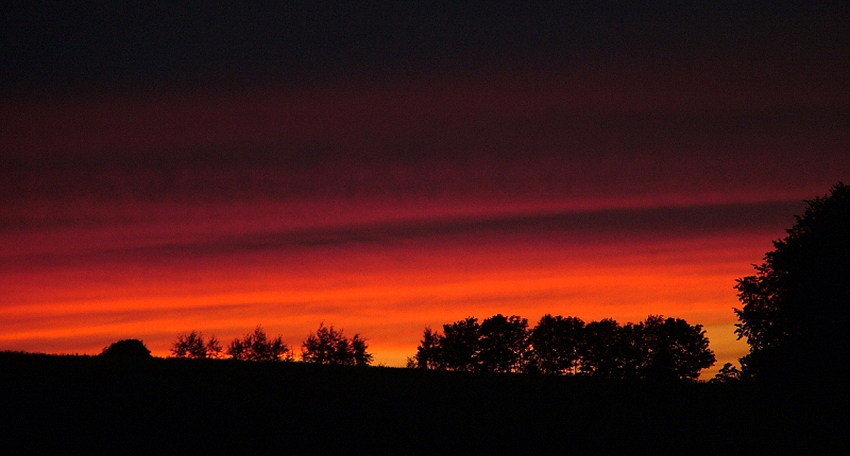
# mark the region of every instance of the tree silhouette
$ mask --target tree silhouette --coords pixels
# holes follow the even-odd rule
[[[363,338],[359,334],[355,334],[351,341],[349,353],[351,353],[353,363],[352,364],[356,366],[365,366],[370,365],[373,359],[373,355],[367,352],[368,346]]]
[[[716,357],[709,347],[709,342],[701,325],[690,326],[685,320],[649,315],[646,320],[637,324],[628,323],[621,326],[612,318],[586,324],[581,352],[580,372],[597,377],[619,379],[687,380],[695,380],[702,369],[712,366]]]
[[[480,325],[479,334],[477,361],[478,370],[494,372],[524,372],[524,364],[529,348],[528,320],[515,315],[508,317],[498,314],[484,320]]]
[[[561,375],[568,373],[574,373],[578,364],[585,323],[581,319],[574,317],[553,316],[546,313],[531,332],[530,339],[532,347],[531,366],[535,371],[545,374]]]
[[[443,326],[444,334],[438,333],[426,328],[415,356],[408,360],[408,367],[475,372],[531,372],[554,375],[574,373],[609,379],[695,380],[701,370],[714,364],[715,358],[701,325],[690,326],[685,320],[651,315],[638,324],[628,323],[622,326],[611,318],[585,324],[580,318],[545,315],[534,329],[529,332],[527,320],[518,316],[507,317],[498,314],[480,323],[474,316]]]
[[[416,354],[409,364],[419,368],[442,369],[471,372],[523,372],[529,348],[529,333],[527,319],[516,316],[506,317],[498,313],[480,323],[474,316],[448,324],[443,325],[443,335],[426,328]]]
[[[480,325],[474,316],[453,323],[443,325],[443,334],[441,338],[438,353],[445,368],[451,370],[471,372],[478,370],[478,355],[480,351],[479,339],[480,335]]]
[[[631,374],[627,373],[627,366],[635,367],[638,363],[632,352],[635,348],[632,342],[632,337],[635,332],[633,326],[629,324],[627,330],[620,326],[616,320],[608,318],[600,321],[592,321],[586,325],[583,332],[584,338],[581,348],[581,359],[580,372],[591,376],[605,378],[630,378],[636,376],[636,372]]]
[[[232,358],[237,360],[258,361],[290,361],[292,358],[292,353],[288,346],[283,342],[280,335],[274,339],[269,339],[262,327],[258,324],[253,333],[245,334],[242,339],[237,338],[233,340],[227,349],[227,353]]]
[[[736,330],[739,338],[746,338],[751,352],[741,359],[742,375],[750,379],[829,378],[842,381],[848,376],[850,346],[845,325],[850,319],[850,187],[840,182],[832,187],[830,194],[807,201],[804,215],[795,217],[796,221],[784,238],[773,242],[775,250],[766,253],[762,265],[754,266],[757,274],[737,279],[736,288],[743,307],[734,309],[739,321]]]
[[[724,383],[740,381],[741,379],[741,371],[730,362],[726,362],[721,369],[719,369],[715,377],[710,380],[711,383]]]
[[[432,331],[430,327],[426,327],[424,331],[423,339],[417,349],[417,352],[413,359],[409,361],[409,366],[424,369],[445,369],[446,367],[441,350],[442,335],[438,332]]]
[[[302,344],[302,361],[310,363],[347,365],[358,366],[368,366],[374,357],[367,352],[368,346],[358,333],[350,340],[345,337],[342,330],[336,331],[333,326],[327,327],[321,324],[315,334],[311,333]]]
[[[111,344],[103,349],[100,356],[111,359],[123,359],[130,360],[147,359],[151,358],[151,353],[141,340],[135,339],[124,339]]]
[[[198,359],[205,358],[219,358],[222,352],[222,348],[218,339],[213,336],[205,343],[203,333],[195,331],[188,333],[179,334],[177,340],[172,344],[171,353],[178,358],[194,358]]]
[[[632,379],[643,379],[648,377],[658,379],[672,379],[671,375],[662,376],[653,374],[652,370],[648,369],[652,364],[653,359],[652,352],[652,346],[647,339],[649,335],[643,322],[636,324],[629,322],[622,326],[620,330],[621,334],[616,348],[619,356],[619,378]],[[663,353],[658,360],[658,365],[668,367],[671,363],[665,349],[661,348],[657,350]],[[662,372],[667,372],[666,370],[656,369]]]
[[[641,333],[639,339],[641,344],[640,351],[643,355],[643,361],[640,366],[639,377],[660,380],[696,380],[701,370],[714,365],[716,359],[714,353],[709,348],[709,342],[701,325],[690,326],[685,320],[649,315],[646,320],[637,326],[637,330]]]

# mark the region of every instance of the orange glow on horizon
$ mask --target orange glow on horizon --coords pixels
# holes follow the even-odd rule
[[[734,338],[735,279],[749,274],[803,206],[801,200],[821,193],[850,170],[843,84],[822,92],[797,90],[776,96],[768,86],[692,72],[674,73],[634,69],[559,75],[520,75],[346,84],[300,90],[274,86],[226,92],[94,95],[8,107],[0,122],[0,150],[4,151],[0,198],[0,350],[93,354],[120,338],[142,338],[155,355],[165,356],[178,333],[197,329],[227,342],[260,324],[295,348],[323,322],[367,338],[376,362],[399,367],[415,350],[423,331],[470,316],[521,315],[533,326],[545,313],[636,322],[656,313],[704,325],[721,366],[745,354],[747,344]]]
[[[116,339],[142,338],[156,356],[169,356],[169,347],[179,333],[197,329],[226,343],[261,323],[269,334],[279,334],[298,353],[301,341],[322,322],[367,338],[376,363],[399,367],[414,353],[426,325],[438,330],[443,325],[471,315],[483,319],[498,313],[527,317],[531,327],[545,313],[577,316],[587,321],[609,318],[636,322],[651,314],[673,316],[704,325],[720,364],[742,357],[747,347],[733,335],[735,296],[733,279],[750,273],[748,261],[759,258],[766,248],[763,236],[735,237],[722,236],[591,245],[558,246],[560,240],[504,243],[499,238],[471,242],[447,239],[379,246],[363,245],[343,246],[290,257],[281,252],[268,251],[218,258],[211,264],[191,257],[154,264],[120,265],[119,270],[81,265],[43,271],[26,271],[3,275],[2,289],[10,290],[0,311],[0,348],[63,353],[95,353]]]

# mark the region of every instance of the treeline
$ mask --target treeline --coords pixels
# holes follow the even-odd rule
[[[498,314],[479,322],[474,316],[443,326],[443,333],[426,328],[421,342],[414,357],[408,359],[408,367],[415,368],[474,372],[503,372],[536,373],[554,375],[586,375],[594,377],[616,379],[680,379],[695,380],[702,369],[712,366],[716,360],[701,325],[689,325],[685,320],[651,315],[641,322],[621,325],[611,318],[585,323],[581,318],[545,315],[534,328],[529,328],[527,319],[516,316],[507,317]]]
[[[701,324],[691,325],[684,320],[651,315],[641,322],[621,324],[611,318],[585,323],[581,318],[546,315],[531,329],[527,319],[515,315],[508,317],[498,314],[479,322],[475,316],[444,325],[441,332],[426,328],[416,353],[407,363],[408,368],[475,372],[530,373],[550,375],[580,375],[610,379],[696,380],[701,370],[713,366],[716,360]],[[226,347],[214,336],[207,338],[199,330],[180,334],[170,349],[174,358],[229,359],[247,361],[295,361],[296,353],[279,336],[269,337],[259,324],[254,331],[233,339]],[[365,339],[358,334],[348,339],[341,330],[321,324],[315,333],[311,333],[302,343],[300,349],[301,361],[309,363],[361,366],[369,366],[373,359]],[[104,348],[103,355],[119,357],[150,357],[150,352],[139,340],[123,340]],[[718,373],[717,382],[737,378],[739,373],[730,364]]]
[[[206,340],[202,332],[195,331],[179,334],[171,349],[172,356],[179,358],[226,358],[249,361],[292,361],[295,357],[294,351],[283,341],[281,336],[270,338],[259,324],[254,331],[232,341],[227,347],[223,347],[215,335]],[[342,330],[337,330],[332,326],[326,327],[321,323],[316,333],[312,333],[303,341],[300,354],[302,361],[310,363],[367,366],[372,362],[374,356],[367,351],[368,346],[364,338],[357,333],[350,339],[345,336]]]

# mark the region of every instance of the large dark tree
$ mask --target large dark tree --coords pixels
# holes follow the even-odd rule
[[[643,359],[639,369],[639,377],[660,380],[696,380],[701,370],[713,366],[716,360],[714,353],[709,348],[709,341],[705,336],[705,332],[699,324],[692,326],[682,319],[666,318],[651,315],[637,326],[637,330],[641,333],[639,339],[640,349]]]
[[[444,332],[441,338],[438,352],[445,369],[471,372],[479,370],[478,357],[480,350],[480,325],[474,316],[453,323],[443,325]]]
[[[576,317],[553,316],[548,314],[543,316],[531,333],[530,338],[532,349],[530,368],[535,371],[545,374],[561,375],[575,372],[578,365],[581,347],[583,340],[584,321]]]
[[[524,372],[524,363],[529,347],[529,332],[527,319],[515,315],[508,317],[498,314],[484,320],[480,326],[478,365],[479,370],[494,372]]]
[[[621,327],[617,321],[609,318],[598,321],[592,321],[585,326],[583,333],[584,337],[581,347],[581,356],[580,373],[602,378],[633,378],[637,376],[636,367],[641,356],[635,353],[636,349],[633,337],[636,333],[633,326],[629,324],[625,327]]]
[[[766,253],[763,264],[755,266],[756,274],[738,279],[736,288],[743,307],[735,310],[739,320],[736,333],[750,344],[750,353],[741,359],[743,377],[753,379],[829,378],[847,381],[849,350],[847,324],[850,319],[850,187],[840,182],[832,188],[830,194],[806,202],[807,206],[802,216],[795,216],[797,222],[788,230],[785,238],[774,241],[775,250]]]

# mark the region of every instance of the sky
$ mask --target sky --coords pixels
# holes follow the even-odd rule
[[[0,266],[0,350],[95,354],[117,339],[141,338],[156,356],[166,356],[178,333],[198,330],[228,342],[260,325],[295,348],[322,323],[365,337],[377,363],[399,367],[414,353],[423,331],[470,316],[521,315],[532,325],[545,314],[636,322],[656,313],[703,325],[719,361],[709,374],[748,351],[734,333],[735,279],[750,274],[810,200],[850,177],[850,31],[850,9],[840,2],[809,5],[780,2],[702,6],[640,5],[609,1],[553,6],[482,2],[400,5],[395,2],[260,2],[248,4],[179,1],[165,5],[12,3],[0,26]]]

